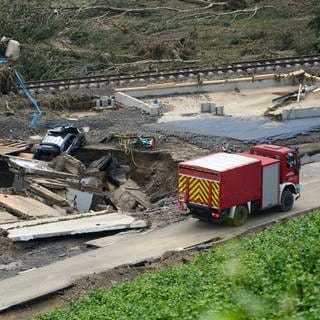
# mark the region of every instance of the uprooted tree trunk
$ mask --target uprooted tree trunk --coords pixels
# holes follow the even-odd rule
[[[10,93],[11,92],[17,93],[18,89],[18,87],[15,75],[13,70],[9,67],[5,65],[0,66],[0,92],[2,95],[6,95]]]

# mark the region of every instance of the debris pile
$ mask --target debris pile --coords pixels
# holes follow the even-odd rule
[[[280,96],[273,99],[272,102],[273,105],[264,113],[264,115],[272,118],[272,119],[281,121],[285,120],[301,118],[312,117],[316,117],[320,116],[320,112],[318,106],[318,94],[320,91],[320,86],[319,84],[320,78],[311,75],[307,73],[303,70],[299,70],[288,74],[283,77],[298,77],[299,81],[299,84],[297,89],[291,92],[286,92],[280,93]],[[306,102],[302,104],[304,99]]]
[[[14,241],[24,241],[37,238],[57,236],[61,235],[147,227],[147,222],[137,220],[127,212],[143,211],[150,207],[150,200],[133,180],[127,178],[128,167],[120,165],[111,152],[107,152],[107,154],[99,159],[92,162],[86,167],[81,161],[68,154],[63,154],[48,162],[8,155],[4,157],[10,171],[14,176],[12,188],[2,189],[0,195],[0,205],[3,209],[0,215],[0,230]]]

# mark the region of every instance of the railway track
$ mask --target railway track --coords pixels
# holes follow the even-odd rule
[[[132,75],[123,73],[119,74],[101,75],[90,76],[36,81],[31,81],[26,83],[29,90],[36,90],[34,91],[53,89],[65,89],[87,87],[112,86],[122,85],[126,83],[145,82],[174,81],[182,81],[188,78],[196,78],[200,77],[209,79],[215,75],[219,75],[237,73],[244,73],[253,74],[266,71],[274,72],[283,68],[287,68],[298,67],[296,68],[308,67],[320,64],[320,55],[307,55],[309,56],[267,59],[263,59],[232,63],[224,66],[214,66],[206,68],[185,68],[168,71],[151,71],[139,72]]]

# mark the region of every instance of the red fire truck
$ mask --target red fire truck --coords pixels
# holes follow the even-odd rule
[[[189,211],[191,215],[199,219],[217,222],[225,221],[234,226],[240,226],[246,223],[249,213],[277,206],[283,211],[288,211],[292,209],[294,202],[294,198],[298,199],[300,195],[300,157],[297,149],[269,144],[264,144],[251,147],[249,153],[229,153],[221,152],[178,163],[178,180],[179,206],[181,210]]]

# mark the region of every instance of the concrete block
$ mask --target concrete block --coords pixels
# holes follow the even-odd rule
[[[204,103],[201,103],[201,113],[209,113],[211,112],[210,103],[206,103],[208,102]]]
[[[207,102],[205,103],[201,103],[201,113],[212,113],[216,114],[216,109],[217,111],[215,103]]]
[[[140,100],[125,93],[121,92],[116,92],[115,95],[115,100],[120,103],[128,107],[135,107],[143,110],[148,113],[152,115],[158,115],[159,113],[159,106],[157,105],[150,105]]]
[[[223,116],[224,114],[224,106],[217,106],[216,109],[216,115]]]

